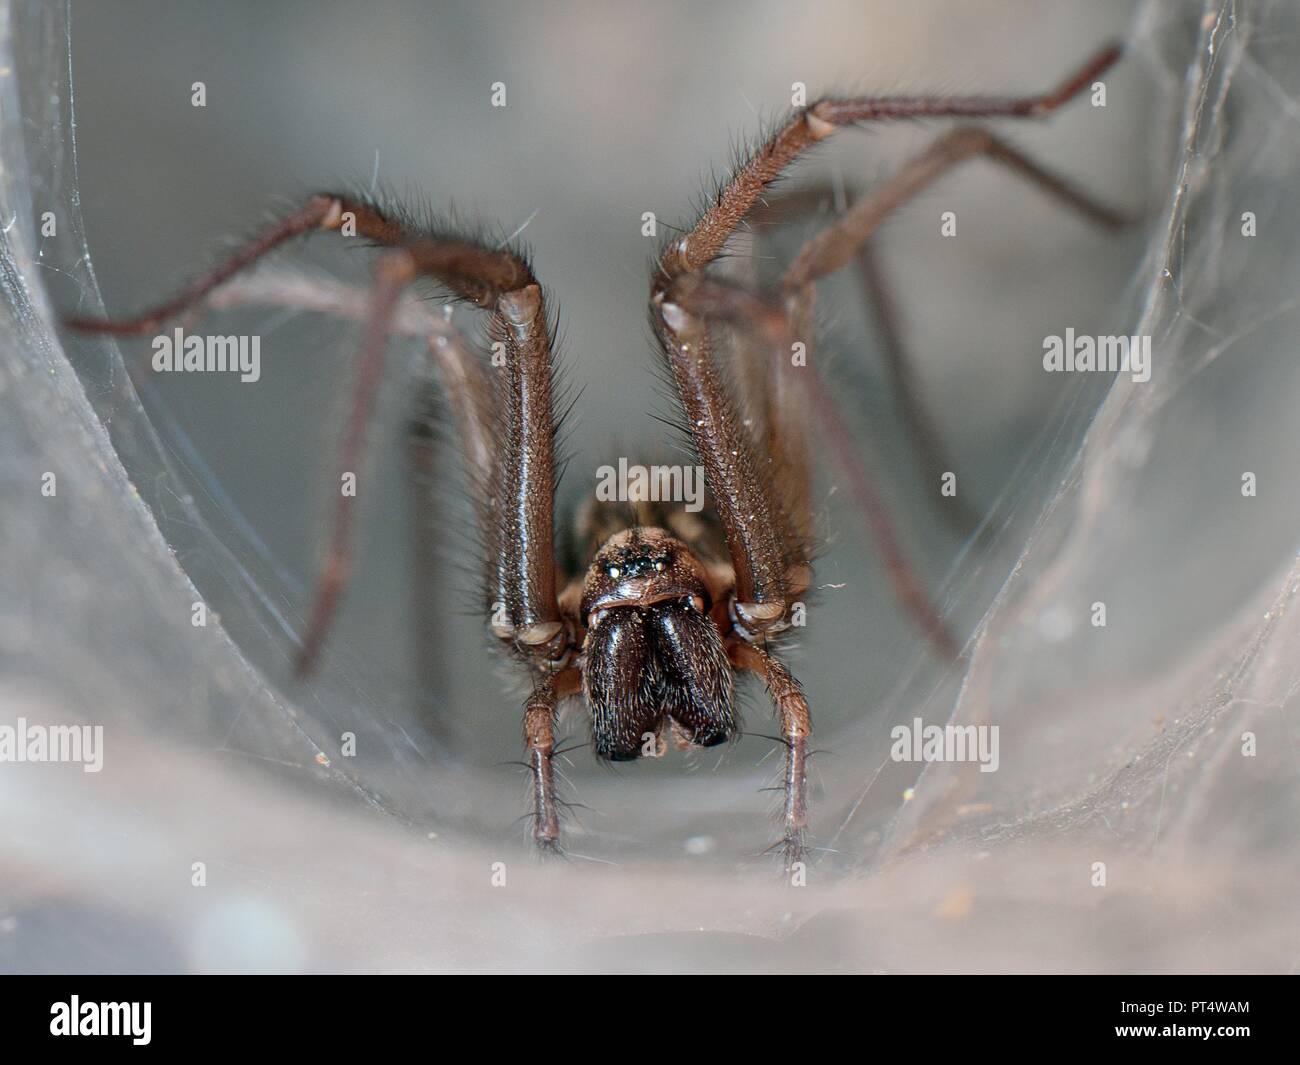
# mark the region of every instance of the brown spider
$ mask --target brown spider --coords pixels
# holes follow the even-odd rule
[[[944,97],[824,98],[791,116],[737,168],[688,231],[662,249],[651,279],[650,316],[711,496],[713,522],[639,505],[622,527],[598,528],[586,571],[557,581],[551,318],[526,254],[424,224],[363,197],[320,193],[173,298],[129,320],[69,320],[74,329],[117,334],[143,334],[218,295],[213,291],[289,239],[323,229],[357,235],[383,249],[375,265],[356,383],[342,445],[342,470],[355,470],[391,331],[402,328],[403,290],[419,277],[430,278],[489,314],[489,339],[503,358],[496,373],[451,323],[437,323],[430,345],[452,404],[485,547],[485,612],[501,648],[529,667],[535,684],[524,708],[524,732],[534,783],[534,838],[543,849],[557,847],[559,835],[552,761],[560,702],[581,694],[589,708],[595,753],[613,761],[662,754],[669,731],[679,746],[712,746],[737,736],[733,675],[744,670],[762,678],[779,718],[785,758],[783,843],[788,862],[802,857],[807,813],[805,771],[811,716],[800,686],[773,650],[809,587],[812,513],[806,425],[810,408],[849,471],[898,594],[938,651],[952,656],[956,647],[908,566],[812,365],[789,358],[793,344],[809,334],[815,281],[852,262],[887,215],[953,166],[978,155],[991,157],[1073,209],[1107,226],[1123,220],[983,129],[965,127],[948,133],[804,246],[773,291],[757,292],[709,269],[773,183],[804,151],[842,127],[872,120],[924,117],[1037,117],[1052,113],[1118,60],[1120,47],[1110,44],[1049,93],[1026,97]],[[346,581],[352,553],[352,509],[344,498],[334,510],[329,548],[296,667],[308,672],[323,644]],[[724,339],[748,369],[728,388],[716,363]],[[735,387],[746,389],[743,421]]]

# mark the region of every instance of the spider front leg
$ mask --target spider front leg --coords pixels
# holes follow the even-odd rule
[[[1121,56],[1119,44],[1107,45],[1051,91],[1028,96],[824,98],[791,116],[734,171],[686,234],[664,247],[651,282],[652,315],[723,525],[736,575],[735,620],[753,637],[779,625],[787,604],[785,584],[790,565],[780,545],[791,541],[779,531],[779,515],[763,476],[780,465],[755,466],[756,449],[737,425],[712,369],[707,328],[700,312],[685,305],[679,294],[684,285],[710,281],[702,275],[770,187],[802,153],[842,128],[870,121],[944,117],[1031,119],[1048,115],[1080,94]],[[811,306],[812,282],[847,259],[861,242],[850,229],[864,222],[868,234],[887,213],[959,158],[982,152],[995,156],[1036,180],[1041,174],[986,133],[958,131],[883,190],[863,203],[804,250],[782,284],[786,306]],[[916,614],[934,645],[949,656],[956,648],[918,587],[910,588],[910,569],[891,563],[891,575],[905,605]],[[874,496],[868,476],[855,476],[860,501],[886,551],[892,550],[880,502]],[[1089,203],[1060,181],[1051,190],[1086,210]],[[835,435],[835,447],[843,456],[852,453],[845,433]],[[812,368],[804,377],[809,387],[820,387]],[[828,415],[828,428],[834,432],[838,423]]]
[[[803,689],[784,664],[760,646],[733,639],[728,646],[729,657],[736,667],[756,674],[763,680],[780,720],[781,738],[786,750],[784,780],[783,829],[782,848],[787,869],[804,859],[808,810],[806,773],[807,743],[812,731],[811,716]]]
[[[999,162],[1025,181],[1093,223],[1113,229],[1127,222],[1125,216],[1087,195],[984,128],[961,128],[941,137],[905,167],[805,244],[782,278],[774,304],[721,280],[691,270],[660,286],[669,305],[711,321],[720,321],[754,336],[767,348],[767,393],[789,407],[795,390],[781,383],[790,372],[783,355],[797,336],[806,346],[815,282],[853,261],[885,219],[951,169],[968,160],[983,157]],[[818,412],[821,430],[849,476],[851,490],[872,532],[897,597],[941,655],[956,657],[956,644],[907,559],[877,487],[815,366],[811,362],[797,371]],[[769,448],[774,456],[789,448],[795,431],[786,429],[782,446]],[[791,500],[807,490],[794,482],[783,493]],[[786,410],[786,420],[798,422]]]
[[[669,364],[697,453],[704,466],[706,481],[726,539],[735,577],[733,608],[736,622],[753,636],[777,627],[787,608],[788,543],[768,478],[770,466],[737,418],[732,401],[718,375],[712,353],[709,332],[704,317],[671,298],[671,292],[655,294],[652,307],[661,347]]]
[[[656,296],[653,305],[658,331],[726,539],[734,574],[734,589],[728,606],[726,651],[733,666],[760,674],[779,714],[786,752],[783,848],[788,865],[803,859],[807,818],[806,781],[806,746],[812,723],[805,696],[789,671],[762,646],[789,625],[785,617],[790,604],[805,592],[810,574],[805,533],[810,525],[808,471],[797,464],[805,452],[791,434],[802,430],[798,404],[802,393],[771,390],[764,414],[767,433],[762,447],[736,416],[733,403],[714,368],[705,314],[722,317],[741,306],[731,298],[736,290],[691,276]],[[765,336],[784,337],[790,325],[782,313],[764,314],[760,304],[750,305],[760,316],[753,326]]]
[[[344,230],[386,249],[377,261],[366,317],[365,331],[340,457],[342,470],[356,470],[382,370],[384,354],[403,290],[418,275],[444,283],[454,296],[491,312],[491,333],[504,341],[510,361],[506,384],[492,396],[479,368],[461,355],[449,329],[430,338],[434,351],[456,400],[465,462],[479,502],[479,517],[489,549],[490,611],[501,600],[508,608],[507,638],[538,662],[552,652],[561,627],[555,602],[551,520],[554,473],[551,434],[549,329],[539,287],[525,259],[515,252],[412,227],[363,199],[328,193],[316,195],[170,299],[131,318],[116,320],[72,318],[65,323],[78,330],[122,335],[146,333],[206,300],[218,289],[284,243],[313,232]],[[325,639],[346,585],[352,553],[353,507],[341,498],[334,510],[327,554],[295,669],[300,676],[310,670]]]
[[[554,780],[554,729],[559,701],[581,690],[581,675],[577,669],[570,668],[542,680],[526,702],[524,720],[524,735],[533,782],[534,815],[533,832],[534,843],[544,852],[557,850],[560,836]]]
[[[406,321],[401,294],[417,275],[441,282],[454,297],[489,312],[489,335],[505,349],[504,372],[492,383],[450,326],[432,331],[430,348],[455,403],[463,461],[475,496],[486,561],[486,610],[493,633],[543,681],[526,715],[526,734],[538,776],[539,843],[553,842],[555,827],[550,735],[555,702],[573,689],[572,676],[551,677],[566,668],[573,651],[573,627],[561,619],[556,593],[553,524],[555,422],[551,394],[551,330],[541,289],[523,254],[419,227],[387,215],[369,200],[321,193],[170,299],[132,318],[120,320],[70,319],[69,326],[85,331],[120,334],[144,334],[213,296],[216,290],[288,240],[316,231],[347,231],[382,248],[365,314],[364,338],[341,453],[342,469],[356,469],[379,382],[389,333]],[[305,674],[315,661],[344,592],[352,555],[353,508],[341,499],[335,506],[326,560],[297,662],[298,674]],[[349,313],[344,301],[331,308],[320,305],[318,293],[289,285],[269,294],[289,303]]]

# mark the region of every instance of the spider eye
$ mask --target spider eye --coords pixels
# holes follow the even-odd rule
[[[621,576],[621,570],[619,566],[614,565],[607,567],[607,573],[610,578],[617,579]]]
[[[655,567],[656,572],[661,572],[665,570],[666,566],[664,561],[660,560],[655,562]]]

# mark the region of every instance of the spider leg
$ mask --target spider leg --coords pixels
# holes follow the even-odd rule
[[[799,330],[791,315],[802,316],[799,307],[777,308],[761,296],[736,282],[702,274],[689,274],[677,279],[664,296],[677,313],[697,318],[702,327],[726,325],[742,345],[741,385],[747,390],[746,401],[760,423],[750,432],[735,431],[748,442],[758,460],[759,476],[773,516],[786,576],[786,592],[792,595],[805,590],[807,574],[800,572],[807,560],[812,532],[811,477],[806,431],[806,394],[784,370],[790,359],[791,345]],[[749,348],[756,345],[763,350],[757,362]]]
[[[760,466],[756,447],[737,426],[732,401],[716,375],[707,324],[674,297],[679,281],[696,276],[720,254],[725,244],[769,186],[809,147],[829,136],[841,126],[872,120],[924,117],[1038,117],[1054,111],[1083,90],[1120,57],[1121,47],[1113,43],[1100,51],[1061,84],[1048,92],[1024,97],[886,97],[847,99],[825,98],[795,114],[735,171],[686,235],[671,242],[661,254],[651,285],[651,313],[657,336],[672,373],[726,538],[736,577],[734,609],[737,619],[752,635],[777,627],[788,603],[786,546],[790,540],[780,529],[781,516],[766,478],[772,466]],[[819,274],[793,275],[800,289]]]
[[[370,202],[322,193],[165,302],[132,318],[114,321],[73,319],[67,323],[77,329],[118,334],[147,332],[208,298],[217,288],[290,239],[320,229],[339,231],[347,224],[354,234],[386,249],[376,262],[352,398],[341,450],[342,469],[355,469],[377,392],[389,332],[403,324],[402,291],[419,275],[442,282],[455,296],[490,312],[488,334],[503,371],[490,388],[454,331],[434,330],[429,341],[449,387],[462,401],[456,404],[468,477],[475,486],[486,559],[486,599],[492,631],[542,678],[525,711],[525,734],[534,768],[538,842],[547,847],[558,838],[552,768],[554,711],[559,699],[580,687],[577,670],[566,666],[575,634],[561,619],[556,593],[553,517],[555,482],[551,328],[540,287],[526,258],[514,251],[412,227],[387,216]],[[333,515],[326,557],[297,663],[299,676],[309,671],[323,643],[345,587],[353,549],[353,509],[341,494]]]
[[[798,366],[791,365],[789,353],[797,331],[792,316],[806,329],[811,310],[812,285],[788,300],[783,310],[754,293],[720,279],[689,275],[674,282],[669,295],[702,319],[723,322],[755,336],[767,350],[770,373],[787,382],[792,374],[799,377],[799,385],[784,385],[784,392],[775,393],[786,420],[781,427],[784,437],[773,445],[780,450],[806,434],[801,398],[816,412],[816,421],[848,474],[851,491],[865,517],[897,599],[940,655],[951,660],[959,650],[902,546],[873,473],[862,458],[834,400],[811,362]],[[799,500],[806,500],[811,476],[807,470],[782,470],[787,475],[780,494],[794,501],[786,505],[792,521],[799,522]],[[792,579],[787,590],[792,598],[805,588]],[[791,566],[792,578],[799,569]],[[806,513],[801,521],[811,523]]]
[[[769,436],[780,437],[769,442],[767,458],[770,470],[783,476],[783,496],[788,500],[787,525],[807,514],[807,472],[796,465],[782,471],[780,463],[798,460],[773,458],[795,447],[802,434],[797,390],[783,382],[794,369],[784,356],[794,338],[808,336],[814,282],[858,257],[866,241],[892,212],[957,164],[981,154],[997,160],[1059,201],[1101,225],[1123,225],[1125,217],[1099,203],[982,128],[961,128],[946,135],[805,245],[779,283],[787,323],[783,332],[779,312],[756,306],[756,299],[725,283],[702,279],[697,272],[680,274],[658,297],[680,318],[693,314],[726,318],[743,328],[763,319],[776,351],[767,364],[769,407],[767,417]],[[834,451],[848,473],[854,497],[867,520],[898,598],[945,657],[954,657],[957,647],[906,558],[873,475],[861,457],[831,395],[810,363],[797,369]],[[709,428],[687,408],[687,413],[696,427]],[[774,502],[767,500],[768,511],[776,510]]]
[[[529,764],[533,778],[534,817],[533,836],[537,845],[545,850],[558,846],[559,828],[556,806],[553,759],[555,755],[554,727],[560,700],[581,691],[581,674],[577,668],[569,667],[556,674],[544,677],[526,702],[524,720],[524,736],[529,755]]]
[[[681,349],[668,348],[674,373],[689,384],[704,379],[711,367],[699,345],[692,361],[689,345],[706,332],[705,322],[725,323],[754,338],[769,351],[768,366],[779,366],[777,387],[788,373],[799,373],[801,385],[786,386],[785,392],[769,384],[769,434],[776,434],[769,444],[778,454],[804,432],[802,400],[808,398],[836,445],[863,475],[853,481],[863,500],[897,595],[938,649],[950,658],[957,648],[907,561],[864,464],[848,440],[834,435],[845,432],[811,365],[793,366],[788,360],[796,325],[806,328],[811,312],[811,284],[778,307],[738,285],[693,273],[678,278],[665,293],[670,320],[695,322],[692,332],[674,336]],[[732,665],[761,675],[781,719],[782,738],[786,748],[783,849],[788,867],[804,857],[807,816],[806,777],[807,740],[811,732],[811,717],[805,695],[787,668],[762,645],[768,630],[775,631],[787,604],[804,591],[808,580],[807,565],[790,566],[790,553],[809,517],[796,510],[807,495],[808,471],[791,469],[788,459],[739,482],[757,492],[767,485],[772,471],[786,478],[785,490],[801,479],[804,493],[791,495],[779,529],[786,566],[779,611],[763,626],[754,623],[755,612],[742,598],[738,564],[732,632],[726,643]],[[733,439],[748,440],[732,421],[724,423]],[[701,449],[720,446],[713,434],[702,434]],[[740,521],[742,532],[753,532],[753,510]],[[739,468],[752,470],[750,452],[731,452],[742,456]],[[687,416],[697,425],[689,398],[683,389]],[[749,495],[747,502],[770,501],[766,495]],[[730,441],[724,436],[720,449],[725,451]]]
[[[807,587],[808,566],[791,562],[802,558],[799,532],[808,518],[794,512],[799,497],[782,513],[769,493],[773,473],[787,477],[795,471],[766,455],[764,464],[754,465],[758,447],[735,421],[709,360],[707,323],[727,323],[758,339],[770,352],[769,363],[781,365],[783,372],[797,372],[787,361],[795,322],[807,325],[812,285],[779,308],[737,285],[692,273],[678,278],[663,294],[663,322],[672,335],[661,334],[697,442],[720,516],[728,514],[737,527],[742,551],[751,545],[768,553],[757,557],[779,573],[767,600],[751,601],[756,584],[742,585],[742,564],[750,559],[731,549],[736,578],[728,650],[732,665],[761,675],[781,719],[782,737],[786,748],[783,844],[787,865],[803,860],[807,814],[806,781],[806,741],[812,730],[806,696],[787,668],[762,645],[769,632],[777,632],[786,607]],[[912,594],[899,596],[927,626],[926,632],[949,655],[956,647],[926,598],[892,535],[884,506],[877,500],[871,510],[884,525],[878,533],[897,584]],[[772,388],[769,432],[803,431],[802,409],[790,404],[808,395],[821,410],[827,397],[794,385],[784,395]],[[800,366],[804,387],[815,380],[808,366]],[[734,501],[718,491],[717,484],[737,494]],[[712,479],[719,467],[730,480]],[[786,444],[784,438],[769,445],[779,450]],[[799,470],[806,491],[808,471]],[[765,528],[757,523],[757,517],[772,523]]]
[[[367,424],[374,407],[392,318],[403,289],[416,274],[410,254],[400,250],[386,253],[376,264],[371,299],[349,412],[339,455],[339,469],[345,473],[357,470]],[[353,551],[354,508],[345,504],[350,497],[341,494],[334,508],[328,545],[308,623],[294,668],[299,676],[305,675],[314,662],[334,616],[350,570]]]
[[[866,240],[854,256],[855,271],[871,316],[879,332],[891,396],[924,474],[925,484],[938,484],[943,472],[954,469],[954,465],[947,456],[941,436],[928,415],[913,377],[911,363],[895,303],[871,240]],[[832,189],[820,185],[783,194],[766,200],[755,209],[747,223],[758,222],[772,224],[792,215],[804,216],[825,210],[834,200]],[[979,516],[966,502],[964,496],[944,500],[939,512],[965,538],[979,525]],[[785,446],[790,447],[792,439],[806,439],[807,433],[787,434]],[[795,330],[808,336],[809,330]]]
[[[64,318],[64,325],[79,331],[121,335],[146,334],[199,303],[212,291],[280,246],[295,238],[321,229],[337,229],[343,212],[338,198],[325,194],[319,194],[311,197],[299,208],[252,240],[180,291],[177,295],[132,317],[111,320],[80,317]]]
[[[954,469],[940,433],[927,412],[913,374],[913,368],[893,294],[872,240],[868,238],[858,249],[854,261],[856,275],[879,332],[888,380],[897,404],[904,430],[918,459],[926,484],[937,485],[945,472]],[[965,537],[974,531],[980,523],[980,516],[962,495],[943,500],[940,512],[956,532]]]
[[[757,674],[763,681],[780,719],[781,739],[786,749],[783,792],[784,800],[782,817],[784,833],[781,843],[787,867],[804,859],[807,818],[806,772],[807,745],[812,729],[807,701],[801,686],[782,662],[760,646],[738,639],[728,642],[729,655],[735,667]]]
[[[452,412],[471,487],[483,480],[493,464],[492,399],[490,384],[477,355],[463,333],[446,318],[430,311],[427,302],[409,297],[403,300],[393,319],[392,333],[425,338],[444,389],[453,396]],[[209,295],[205,304],[212,309],[228,309],[251,304],[282,307],[365,321],[369,310],[368,295],[358,287],[332,278],[281,268],[259,270],[231,279]],[[486,515],[481,511],[487,492],[475,490],[472,494],[480,509],[480,526],[486,525]]]
[[[777,624],[786,610],[787,600],[785,544],[768,480],[770,465],[761,462],[755,443],[736,418],[733,404],[714,365],[711,341],[705,318],[663,292],[655,296],[654,310],[659,339],[674,380],[724,533],[735,575],[735,598],[733,606],[739,621],[752,631],[762,632]]]
[[[732,234],[766,190],[805,150],[834,133],[840,127],[870,121],[942,117],[988,118],[995,117],[1033,118],[1048,115],[1079,94],[1121,57],[1121,45],[1113,43],[1101,49],[1056,88],[1040,94],[1025,96],[939,96],[824,98],[796,113],[740,166],[686,235],[672,242],[662,253],[653,283],[653,293],[660,293],[679,275],[703,269],[717,257]]]
[[[872,240],[868,237],[861,242],[854,256],[855,273],[881,333],[883,353],[904,426],[923,469],[928,484],[939,484],[943,472],[953,469],[940,435],[927,413],[915,385],[912,368],[895,300]],[[1127,221],[1122,215],[1091,199],[1004,142],[992,138],[985,147],[976,139],[970,146],[1008,165],[1014,172],[1096,223],[1113,229]],[[946,500],[941,512],[959,532],[967,536],[979,523],[980,517],[963,496]],[[970,156],[952,158],[953,165]]]
[[[438,379],[419,382],[420,395],[408,426],[407,457],[412,470],[412,513],[416,515],[418,632],[426,632],[443,617],[444,604],[425,594],[441,538],[434,538],[428,516],[434,512],[430,486],[437,483],[440,451],[438,435],[429,432],[430,413],[439,408],[437,383],[454,399],[450,405],[471,498],[476,508],[479,530],[487,527],[489,518],[485,477],[493,462],[491,391],[482,363],[462,333],[443,315],[431,311],[427,302],[408,295],[402,300],[392,320],[392,333],[427,339],[429,358],[436,368]],[[230,279],[208,295],[205,307],[223,311],[248,305],[273,306],[365,322],[370,309],[367,291],[323,274],[282,267],[254,269]],[[421,667],[427,684],[436,687],[447,666],[431,653],[421,654]]]
[[[886,349],[897,390],[902,394],[905,419],[927,469],[932,473],[941,470],[937,441],[910,386],[910,374],[902,353],[895,316],[884,281],[868,248],[870,238],[890,214],[958,164],[982,155],[1004,164],[1015,173],[1067,207],[1098,224],[1112,228],[1123,225],[1128,219],[1044,168],[990,132],[980,128],[960,128],[941,137],[905,167],[805,244],[780,282],[780,289],[787,302],[801,294],[808,300],[814,282],[853,261],[876,307],[886,339]],[[860,504],[879,541],[891,539],[878,494],[864,464],[857,457],[850,435],[837,415],[825,422],[838,454],[847,467]],[[833,410],[833,401],[814,372],[807,375],[809,385],[822,393],[819,410]],[[916,612],[928,610],[926,603],[898,579],[895,583]]]
[[[864,243],[893,212],[955,166],[976,156],[986,156],[1003,164],[1057,200],[1094,222],[1112,228],[1126,224],[1126,217],[1091,198],[1059,176],[1048,171],[986,129],[963,126],[943,136],[820,233],[805,244],[781,280],[780,287],[785,294],[792,293],[848,264]]]
[[[444,365],[469,384],[467,466],[484,483],[484,535],[488,555],[489,600],[495,632],[536,664],[558,659],[565,649],[555,590],[552,519],[554,483],[550,329],[540,288],[525,258],[510,250],[483,246],[475,241],[414,230],[365,201],[329,193],[312,196],[299,208],[168,300],[133,317],[116,320],[73,318],[65,324],[83,331],[123,334],[146,333],[206,299],[213,291],[286,241],[317,230],[340,231],[350,222],[356,235],[390,250],[377,261],[353,399],[342,446],[344,469],[354,468],[378,384],[386,342],[404,287],[419,274],[439,280],[455,295],[491,312],[489,334],[503,346],[506,371],[489,405],[485,392],[452,354]],[[351,510],[341,498],[334,514],[326,560],[297,665],[299,675],[309,670],[328,629],[347,577],[351,546]],[[489,428],[488,407],[504,424]]]

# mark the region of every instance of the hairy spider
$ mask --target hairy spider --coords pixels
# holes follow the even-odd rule
[[[899,598],[940,653],[952,655],[956,646],[907,564],[872,485],[811,363],[789,358],[795,341],[807,344],[816,281],[861,257],[868,239],[889,213],[964,159],[987,156],[1098,223],[1116,226],[1122,219],[980,127],[952,130],[806,243],[775,286],[763,291],[710,270],[735,232],[764,202],[764,192],[803,152],[840,128],[874,120],[935,117],[1039,117],[1062,107],[1118,59],[1120,48],[1105,47],[1055,89],[1036,96],[824,98],[792,114],[734,170],[688,231],[662,248],[650,282],[650,318],[711,498],[710,519],[642,504],[617,524],[611,511],[598,515],[585,572],[560,573],[556,550],[552,318],[526,253],[432,225],[361,196],[317,194],[170,300],[129,319],[71,319],[74,329],[119,334],[146,334],[189,309],[218,301],[218,288],[291,238],[322,230],[358,236],[383,249],[375,263],[355,384],[342,442],[341,470],[355,470],[391,331],[402,329],[403,292],[416,278],[429,278],[488,314],[488,338],[504,359],[490,363],[451,323],[430,318],[431,350],[453,408],[484,547],[484,608],[491,634],[534,677],[523,728],[534,784],[534,838],[543,849],[557,846],[560,834],[552,763],[560,702],[581,695],[589,709],[594,750],[601,759],[622,760],[663,753],[669,733],[679,746],[712,746],[738,735],[733,682],[737,671],[758,674],[778,714],[785,757],[782,845],[788,862],[802,857],[807,819],[806,762],[811,723],[805,695],[775,650],[810,582],[812,514],[807,423],[810,410],[848,471]],[[297,667],[305,674],[318,655],[345,586],[353,551],[351,497],[340,497]],[[344,312],[328,293],[267,291],[264,299]],[[725,343],[742,369],[728,383],[717,358]]]

